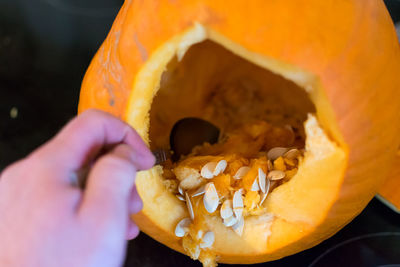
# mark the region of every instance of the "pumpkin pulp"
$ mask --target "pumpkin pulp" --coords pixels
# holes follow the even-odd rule
[[[275,251],[272,260],[299,248],[289,246],[278,236],[285,235],[292,236],[292,244],[304,237],[323,219],[323,212],[316,211],[314,202],[298,202],[298,191],[306,191],[310,198],[325,198],[319,208],[327,209],[337,196],[334,188],[340,185],[345,164],[346,153],[340,138],[335,140],[337,133],[334,122],[324,120],[331,116],[330,109],[318,88],[318,83],[303,72],[279,62],[268,60],[254,63],[255,55],[240,56],[240,48],[236,47],[215,33],[217,41],[207,40],[203,27],[196,25],[193,29],[173,39],[158,50],[153,56],[156,60],[149,59],[137,76],[127,113],[127,119],[155,149],[168,149],[170,131],[175,122],[184,117],[199,117],[212,122],[220,128],[227,141],[215,146],[206,145],[196,148],[190,156],[174,165],[170,164],[155,167],[149,172],[151,178],[139,175],[137,185],[139,193],[144,200],[145,206],[141,214],[135,216],[142,229],[149,234],[161,232],[145,225],[157,225],[165,235],[156,237],[161,242],[165,241],[172,247],[202,261],[206,265],[212,266],[215,260],[225,262],[241,262],[242,255],[252,255],[253,262],[268,260],[268,251]],[[305,153],[300,165],[295,164],[287,169],[287,177],[294,176],[275,189],[265,201],[253,213],[248,209],[245,224],[240,235],[226,227],[218,214],[205,211],[199,199],[193,201],[195,218],[190,227],[190,233],[181,240],[173,236],[175,227],[183,218],[190,217],[186,205],[175,197],[177,183],[171,182],[177,175],[172,171],[189,166],[198,159],[205,160],[200,165],[225,159],[228,164],[240,166],[237,162],[251,162],[251,166],[258,166],[268,173],[268,159],[261,155],[274,146],[305,148]],[[214,182],[222,196],[232,194],[238,187],[232,186],[232,174],[227,177],[222,174]],[[257,134],[246,140],[246,128],[257,129],[257,125],[268,129],[261,145],[253,147]],[[154,86],[152,104],[141,101],[135,94],[149,91],[144,86]],[[200,249],[202,235],[206,232],[212,232],[216,241],[210,246]],[[254,195],[244,198],[248,206],[253,206],[258,197]],[[319,188],[314,181],[321,176],[326,178]],[[149,116],[142,114],[149,111]],[[177,240],[172,245],[170,240]],[[273,132],[281,133],[273,136]],[[250,262],[247,257],[244,262]],[[175,45],[175,50],[170,50]]]

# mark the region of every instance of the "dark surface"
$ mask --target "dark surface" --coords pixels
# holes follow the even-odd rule
[[[115,0],[0,0],[0,86],[1,90],[0,105],[0,170],[10,163],[22,157],[54,135],[66,122],[76,114],[80,83],[90,60],[106,35],[122,1]],[[400,215],[394,213],[378,201],[374,199],[362,214],[337,234],[320,245],[285,259],[259,265],[263,266],[307,266],[332,247],[340,246],[319,260],[314,266],[376,266],[386,264],[400,264],[398,257],[400,253],[398,234],[381,234],[377,236],[363,236],[370,233],[393,232],[400,233]],[[187,257],[175,252],[142,234],[135,240],[130,242],[126,266],[200,266],[199,262],[193,262]],[[392,16],[396,21],[400,20],[400,1],[386,1]],[[10,118],[10,110],[14,107],[18,109],[18,117]],[[341,245],[344,241],[355,238],[355,240]],[[387,249],[382,251],[383,244]]]

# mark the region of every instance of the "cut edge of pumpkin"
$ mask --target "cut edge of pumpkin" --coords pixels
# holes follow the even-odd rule
[[[262,238],[253,231],[249,230],[246,236],[246,229],[243,237],[236,240],[218,239],[219,235],[229,238],[234,238],[217,223],[209,223],[209,227],[217,233],[214,249],[219,256],[218,262],[233,263],[258,262],[276,259],[312,246],[316,243],[300,242],[306,237],[313,234],[313,229],[323,222],[329,211],[339,196],[340,186],[343,182],[348,154],[348,148],[340,132],[333,112],[318,77],[289,64],[254,53],[226,38],[213,30],[197,23],[186,31],[174,37],[157,49],[143,66],[136,76],[125,116],[126,121],[137,130],[145,141],[149,144],[149,113],[152,102],[146,100],[154,98],[160,86],[161,77],[168,63],[176,56],[180,60],[192,45],[208,39],[215,42],[237,55],[288,80],[292,81],[301,87],[308,93],[316,108],[316,120],[311,116],[306,123],[306,127],[309,152],[315,151],[316,155],[306,157],[300,166],[298,174],[271,194],[266,203],[276,218],[268,224],[259,224],[261,228],[269,226],[271,230],[263,228],[265,233],[274,232]],[[137,183],[139,193],[144,200],[145,205],[143,211],[133,218],[148,218],[137,221],[142,230],[159,241],[179,251],[184,252],[178,242],[178,238],[170,235],[178,221],[188,214],[184,205],[166,190],[161,180],[162,170],[161,166],[156,166],[150,171],[139,173]],[[299,199],[290,199],[298,196],[289,193],[296,187],[300,187],[304,182],[304,197],[307,198],[307,186],[317,185],[314,191],[313,199],[321,198],[321,203],[308,203],[306,208],[312,213],[311,205],[319,205],[317,212],[304,218],[293,216],[296,212],[285,211],[285,207],[296,207],[295,203]],[[332,147],[330,153],[323,155],[318,154],[318,150],[326,146]],[[242,245],[238,251],[231,246],[242,242],[250,237],[248,246]],[[326,166],[315,170],[312,166]],[[256,224],[246,224],[257,229]],[[322,238],[316,238],[314,242],[322,241]],[[287,204],[278,206],[279,201]],[[247,254],[253,258],[244,258]],[[285,240],[278,239],[285,235]],[[226,241],[233,245],[227,246]]]

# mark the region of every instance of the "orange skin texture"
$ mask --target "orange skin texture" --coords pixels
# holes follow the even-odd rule
[[[250,1],[186,0],[152,1],[136,0],[125,2],[107,38],[93,60],[83,81],[78,112],[91,108],[98,108],[125,119],[128,100],[134,83],[135,76],[149,56],[160,46],[172,37],[198,22],[251,51],[294,65],[319,77],[321,83],[334,112],[339,129],[348,147],[349,159],[338,201],[332,206],[324,222],[311,234],[293,244],[304,249],[323,241],[326,237],[325,233],[334,228],[340,229],[357,215],[377,192],[380,183],[391,168],[395,154],[400,142],[400,96],[398,72],[400,68],[400,51],[394,26],[382,0],[330,0]],[[183,251],[173,234],[163,232],[142,213],[136,217],[144,230],[158,240],[177,250]],[[293,251],[282,249],[274,258],[279,258]],[[370,179],[380,180],[371,187]],[[229,255],[229,262],[235,261],[235,255]],[[265,260],[262,255],[252,261]]]

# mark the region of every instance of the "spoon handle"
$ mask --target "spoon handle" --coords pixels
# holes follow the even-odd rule
[[[164,162],[169,158],[169,154],[166,150],[162,149],[157,149],[153,151],[152,152],[156,159],[156,161],[155,165],[159,165]]]

